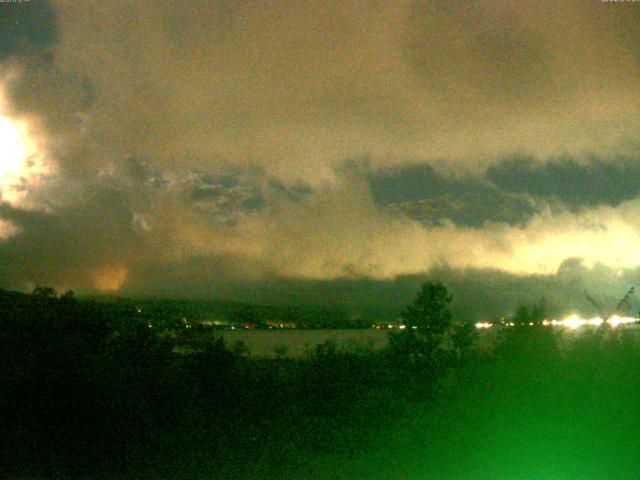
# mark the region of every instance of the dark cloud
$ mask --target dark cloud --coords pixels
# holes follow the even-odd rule
[[[498,189],[479,178],[470,175],[459,177],[438,173],[431,165],[415,164],[403,168],[399,167],[372,172],[369,178],[372,195],[377,204],[384,206],[397,213],[401,213],[429,225],[437,225],[445,221],[450,221],[457,225],[482,227],[485,222],[506,223],[510,225],[523,225],[539,211],[533,203],[525,197]]]
[[[278,192],[283,193],[291,200],[297,202],[303,199],[308,195],[312,193],[312,189],[311,187],[300,182],[297,182],[290,186],[288,186],[281,182],[276,179],[271,179],[269,182],[269,186]]]
[[[58,33],[58,28],[54,11],[48,1],[44,0],[27,2],[3,2],[0,6],[0,62],[15,56],[24,56],[45,51],[55,44]]]
[[[59,38],[59,23],[53,7],[46,0],[23,2],[0,2],[0,63],[12,64],[20,69],[20,76],[3,87],[8,88],[11,99],[10,107],[17,113],[36,113],[45,117],[65,111],[71,113],[84,110],[91,102],[94,94],[91,83],[82,77],[81,73],[65,71],[57,66],[54,59],[54,51]],[[57,131],[64,131],[68,127],[64,118],[51,119],[49,126]],[[59,121],[61,125],[56,127]]]
[[[143,242],[133,228],[133,215],[125,199],[117,190],[101,189],[94,192],[79,206],[60,209],[54,213],[18,209],[5,204],[0,207],[0,215],[21,229],[16,235],[0,243],[0,278],[3,284],[15,287],[26,288],[35,284],[51,284],[68,288],[82,286],[91,289],[103,280],[109,285],[110,278],[100,279],[99,275],[110,276],[113,270],[124,269],[139,258],[151,253],[151,246]]]
[[[410,164],[406,166],[378,170],[369,174],[369,181],[373,197],[376,203],[428,224],[437,224],[448,220],[458,225],[481,227],[485,221],[523,226],[546,206],[553,208],[566,208],[575,211],[602,206],[618,207],[622,202],[636,199],[640,193],[640,167],[631,158],[619,157],[614,160],[606,160],[590,157],[579,159],[564,157],[555,158],[544,162],[531,157],[515,156],[500,161],[488,167],[483,176],[470,175],[456,176],[443,173],[426,164]]]
[[[548,200],[557,200],[572,209],[587,208],[601,205],[618,206],[621,202],[636,198],[640,192],[640,168],[637,161],[627,158],[619,158],[614,161],[607,161],[591,158],[579,161],[572,158],[562,157],[542,163],[529,157],[513,157],[491,166],[486,170],[486,178],[502,191],[513,193],[526,194]]]
[[[189,201],[199,209],[213,216],[218,223],[236,223],[239,215],[245,212],[260,210],[264,205],[264,197],[257,187],[249,183],[243,182],[241,178],[229,175],[214,175],[209,172],[195,172],[190,176],[191,182]]]
[[[463,187],[466,191],[478,186],[477,182],[460,180],[437,173],[432,166],[421,164],[414,164],[406,167],[373,172],[370,177],[371,188],[374,199],[378,203],[384,205],[401,201],[413,201],[440,197],[448,194],[457,187]],[[471,182],[475,183],[469,186]]]
[[[153,191],[161,190],[169,186],[169,181],[166,176],[161,170],[155,170],[149,166],[152,162],[150,160],[130,155],[125,158],[118,166],[116,176],[119,176],[123,181],[128,183],[132,190],[141,189],[147,189]]]

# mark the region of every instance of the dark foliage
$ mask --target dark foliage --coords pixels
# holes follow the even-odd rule
[[[428,281],[423,284],[413,303],[407,307],[402,313],[402,318],[405,324],[410,328],[417,327],[422,335],[438,334],[442,334],[450,327],[452,318],[449,306],[452,300],[451,295],[443,284],[438,282]]]
[[[539,324],[521,324],[504,330],[489,350],[479,347],[473,327],[451,324],[445,310],[451,297],[444,288],[423,288],[412,311],[425,312],[421,326],[434,319],[435,329],[407,329],[390,337],[389,348],[377,353],[346,353],[331,342],[320,345],[308,359],[257,359],[231,352],[219,337],[193,328],[174,336],[159,335],[138,312],[112,305],[77,300],[71,293],[59,296],[49,289],[37,289],[32,296],[0,291],[0,432],[0,478],[119,478],[315,479],[320,478],[473,478],[472,474],[493,472],[500,478],[518,478],[516,466],[539,454],[557,456],[556,438],[595,438],[599,430],[607,431],[619,449],[638,443],[618,432],[637,432],[632,403],[640,398],[637,382],[640,354],[631,332],[597,328],[566,338]],[[606,468],[581,462],[578,467],[563,465],[579,478],[608,478]],[[480,459],[474,455],[476,451],[506,452],[503,460]],[[576,405],[589,414],[581,424],[573,413]],[[623,422],[607,428],[611,408]],[[618,470],[624,473],[624,462],[617,462]],[[541,431],[540,439],[529,433]]]
[[[331,342],[319,346],[310,359],[253,360],[230,351],[219,337],[194,329],[169,337],[156,334],[146,316],[118,305],[76,300],[71,292],[58,297],[54,289],[38,288],[30,295],[0,293],[0,333],[3,347],[0,351],[1,410],[12,414],[0,417],[1,470],[10,476],[56,477],[62,475],[112,478],[127,475],[136,476],[187,468],[192,473],[201,466],[210,472],[245,469],[247,459],[262,452],[293,448],[321,452],[346,451],[368,441],[373,432],[390,424],[402,410],[400,398],[406,398],[408,375],[386,354],[362,354],[339,352]],[[379,418],[378,412],[392,408],[394,414]],[[425,376],[425,385],[431,385],[430,376]],[[379,419],[373,428],[371,418]]]

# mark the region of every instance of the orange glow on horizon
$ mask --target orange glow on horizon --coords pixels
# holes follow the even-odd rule
[[[123,286],[127,279],[129,274],[129,271],[127,267],[120,265],[113,266],[107,266],[100,269],[94,274],[94,283],[97,289],[104,293],[117,291]]]

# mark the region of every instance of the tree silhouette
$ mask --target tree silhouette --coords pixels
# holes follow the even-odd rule
[[[544,298],[541,298],[538,303],[532,306],[530,312],[531,321],[535,324],[541,324],[545,320],[547,316],[546,309],[546,302]]]
[[[531,315],[528,306],[524,304],[520,304],[517,308],[513,318],[513,322],[518,326],[523,326],[528,324],[531,320]]]
[[[46,299],[56,298],[57,296],[56,290],[52,287],[38,286],[33,289],[32,295],[35,297]]]
[[[512,320],[516,325],[521,326],[527,325],[531,323],[537,325],[541,324],[546,317],[546,303],[543,297],[541,298],[538,303],[529,306],[523,303],[518,306]]]
[[[75,302],[76,300],[75,293],[71,290],[67,290],[64,294],[60,295],[60,300],[68,302]]]
[[[452,300],[452,296],[448,291],[447,287],[440,282],[426,281],[422,286],[413,303],[405,308],[401,315],[403,321],[407,328],[413,329],[415,326],[422,335],[436,335],[444,333],[451,325],[451,313],[449,310],[449,305]]]

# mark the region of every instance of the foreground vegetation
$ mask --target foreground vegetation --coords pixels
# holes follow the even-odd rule
[[[192,345],[192,355],[174,354],[175,341],[154,335],[148,325],[112,312],[102,304],[76,301],[71,294],[58,298],[50,291],[38,290],[32,296],[5,293],[0,296],[0,413],[0,465],[3,478],[76,478],[361,479],[446,479],[527,478],[637,479],[640,472],[640,413],[640,346],[629,331],[589,330],[568,343],[550,328],[521,326],[508,330],[494,350],[479,350],[470,329],[454,325],[447,311],[450,295],[437,284],[426,284],[403,316],[408,325],[421,328],[396,334],[385,351],[372,353],[337,352],[332,344],[320,345],[308,359],[253,359],[230,352],[221,340],[195,335],[182,340]]]

